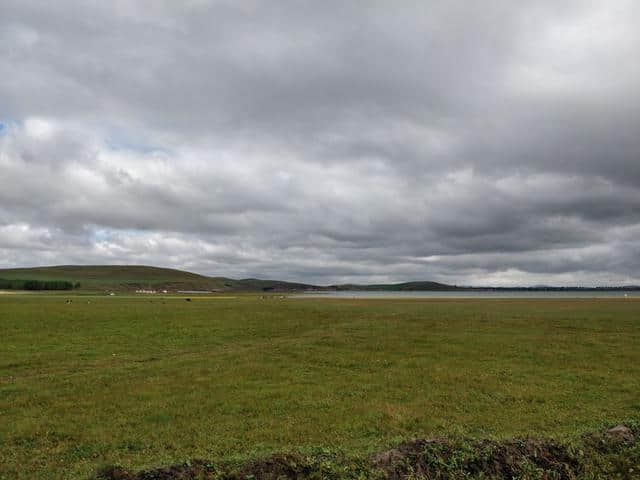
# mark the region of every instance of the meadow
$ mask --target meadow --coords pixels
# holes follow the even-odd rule
[[[640,301],[631,299],[383,300],[264,298],[259,295],[238,295],[232,298],[124,297],[33,295],[0,295],[0,479],[88,479],[103,465],[118,464],[134,470],[169,465],[194,458],[247,459],[275,452],[331,448],[362,456],[412,438],[444,436],[500,439],[530,435],[564,439],[640,416]]]

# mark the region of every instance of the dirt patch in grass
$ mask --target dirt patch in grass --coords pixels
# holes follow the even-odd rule
[[[194,460],[186,463],[148,471],[143,471],[136,473],[131,472],[121,467],[115,466],[108,467],[98,472],[97,478],[107,480],[162,480],[211,479],[216,478],[217,470],[213,464],[204,460]]]
[[[195,460],[168,467],[134,473],[117,466],[107,467],[98,473],[97,478],[101,480],[183,480],[200,479],[204,480],[213,479],[240,480],[259,479],[288,479],[307,478],[304,476],[312,473],[311,464],[305,456],[293,454],[275,455],[265,458],[253,460],[243,465],[234,467],[229,464],[220,463],[216,464],[206,460]]]
[[[354,479],[366,478],[392,480],[503,479],[577,480],[584,478],[614,478],[633,479],[640,478],[640,450],[637,439],[639,433],[627,427],[618,426],[611,429],[586,435],[577,442],[567,444],[548,439],[477,440],[453,441],[445,438],[413,440],[365,458],[349,457],[339,453],[323,453],[315,455],[291,454],[274,455],[242,464],[196,460],[164,468],[135,472],[116,466],[108,467],[98,472],[95,478],[101,480],[235,480]]]
[[[584,444],[591,449],[603,453],[608,453],[617,451],[626,447],[633,446],[636,442],[638,435],[629,427],[622,425],[618,425],[607,430],[590,433],[583,436],[583,440]],[[640,474],[640,464],[638,469]]]
[[[526,439],[501,442],[486,440],[478,442],[454,444],[446,440],[418,440],[400,445],[393,449],[377,454],[373,460],[374,465],[384,472],[383,477],[392,480],[415,478],[435,479],[446,478],[455,478],[459,475],[466,474],[472,478],[477,477],[508,479],[527,478],[528,474],[543,472],[550,478],[561,480],[571,480],[581,471],[581,464],[569,451],[568,447],[549,440],[537,439]]]

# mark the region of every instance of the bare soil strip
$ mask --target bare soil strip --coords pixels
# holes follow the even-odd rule
[[[453,441],[443,438],[414,440],[365,458],[348,457],[342,454],[326,452],[310,455],[296,453],[280,454],[247,462],[241,465],[203,460],[195,460],[159,469],[133,472],[118,466],[107,467],[98,472],[95,478],[101,480],[224,480],[362,479],[367,478],[384,480],[487,479],[542,479],[571,480],[601,478],[640,479],[640,453],[637,426],[632,429],[621,424],[610,429],[585,435],[575,442],[566,444],[549,439],[537,439],[533,438],[498,441],[491,440]]]

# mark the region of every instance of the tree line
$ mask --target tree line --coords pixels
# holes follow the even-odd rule
[[[70,290],[74,288],[78,288],[80,285],[77,281],[75,284],[69,281],[30,280],[10,279],[0,279],[0,289],[23,290]]]

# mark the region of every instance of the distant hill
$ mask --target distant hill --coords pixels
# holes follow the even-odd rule
[[[415,281],[413,282],[409,282],[394,284],[380,284],[366,285],[350,284],[336,285],[328,288],[338,290],[352,290],[375,291],[445,291],[458,290],[459,287],[444,284],[435,282],[425,281]]]
[[[90,266],[65,265],[55,266],[28,268],[0,269],[0,279],[14,280],[64,281],[80,284],[79,291],[133,291],[140,289],[168,290],[173,292],[181,290],[234,291],[273,291],[278,292],[312,290],[393,290],[397,291],[420,290],[454,290],[456,287],[434,282],[411,282],[396,284],[364,285],[347,284],[343,285],[323,286],[275,280],[264,280],[252,278],[238,280],[222,277],[211,277],[180,270],[148,266],[126,265],[96,265]]]
[[[288,291],[318,288],[307,284],[286,282],[276,280],[244,279],[238,280],[222,277],[211,277],[180,270],[147,266],[125,265],[98,265],[88,266],[65,265],[55,266],[28,268],[0,269],[0,279],[13,280],[66,281],[80,284],[79,290],[90,291],[134,291],[138,289],[149,289],[175,291],[181,290],[186,291],[204,290],[211,291]]]
[[[103,266],[81,266],[65,265],[46,267],[5,269],[0,269],[0,279],[21,279],[49,281],[54,280],[60,280],[80,283],[80,290],[106,290],[125,291],[146,288],[177,290],[217,290],[225,288],[224,279],[214,278],[179,270],[146,266],[115,265]]]
[[[233,289],[251,291],[279,291],[304,290],[318,288],[323,288],[307,284],[274,280],[264,280],[252,278],[247,279],[235,280],[225,279],[228,285]]]

